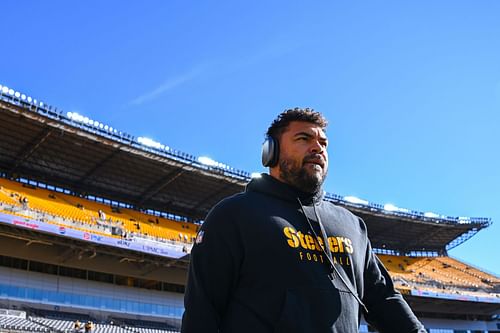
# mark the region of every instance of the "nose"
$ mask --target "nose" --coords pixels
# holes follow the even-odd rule
[[[317,140],[313,140],[312,145],[310,147],[310,152],[313,153],[320,154],[324,152],[324,146]]]

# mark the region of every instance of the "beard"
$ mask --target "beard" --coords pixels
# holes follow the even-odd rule
[[[326,167],[320,172],[309,171],[306,167],[306,163],[312,156],[306,156],[301,162],[300,164],[291,159],[284,158],[279,161],[280,171],[280,177],[287,183],[307,193],[317,193],[320,189],[326,177],[327,171]]]

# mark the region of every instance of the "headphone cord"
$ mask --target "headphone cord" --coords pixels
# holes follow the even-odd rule
[[[360,298],[351,285],[340,273],[335,265],[333,261],[333,257],[330,249],[327,245],[328,240],[326,232],[324,227],[316,210],[314,202],[313,205],[313,209],[319,225],[323,238],[323,244],[319,244],[323,252],[328,259],[331,267],[331,272],[330,276],[333,281],[333,272],[335,272],[339,277],[343,284],[347,287],[348,291],[352,294],[367,315],[368,311],[365,305]],[[297,201],[299,202],[301,210],[307,221],[310,229],[318,241],[319,238],[310,221],[308,217],[305,212],[304,207],[300,199],[297,196]]]

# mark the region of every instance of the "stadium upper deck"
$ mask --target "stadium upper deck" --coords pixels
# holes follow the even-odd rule
[[[244,186],[251,178],[250,174],[207,159],[197,158],[146,138],[137,138],[94,120],[74,113],[64,113],[51,106],[4,86],[0,86],[0,170],[6,176],[13,179],[26,178],[68,189],[78,195],[102,197],[130,204],[135,208],[169,212],[195,220],[202,220],[210,208],[222,198],[244,190]],[[328,194],[327,199],[353,211],[364,219],[368,225],[373,246],[382,252],[396,254],[443,254],[449,249],[463,242],[491,223],[490,218],[453,217],[414,211],[393,206],[370,203],[357,198]]]

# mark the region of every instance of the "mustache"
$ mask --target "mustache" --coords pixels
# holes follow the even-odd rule
[[[326,162],[323,156],[319,154],[311,154],[306,156],[303,159],[303,164],[305,164],[311,162],[315,162],[320,161],[323,166]]]

